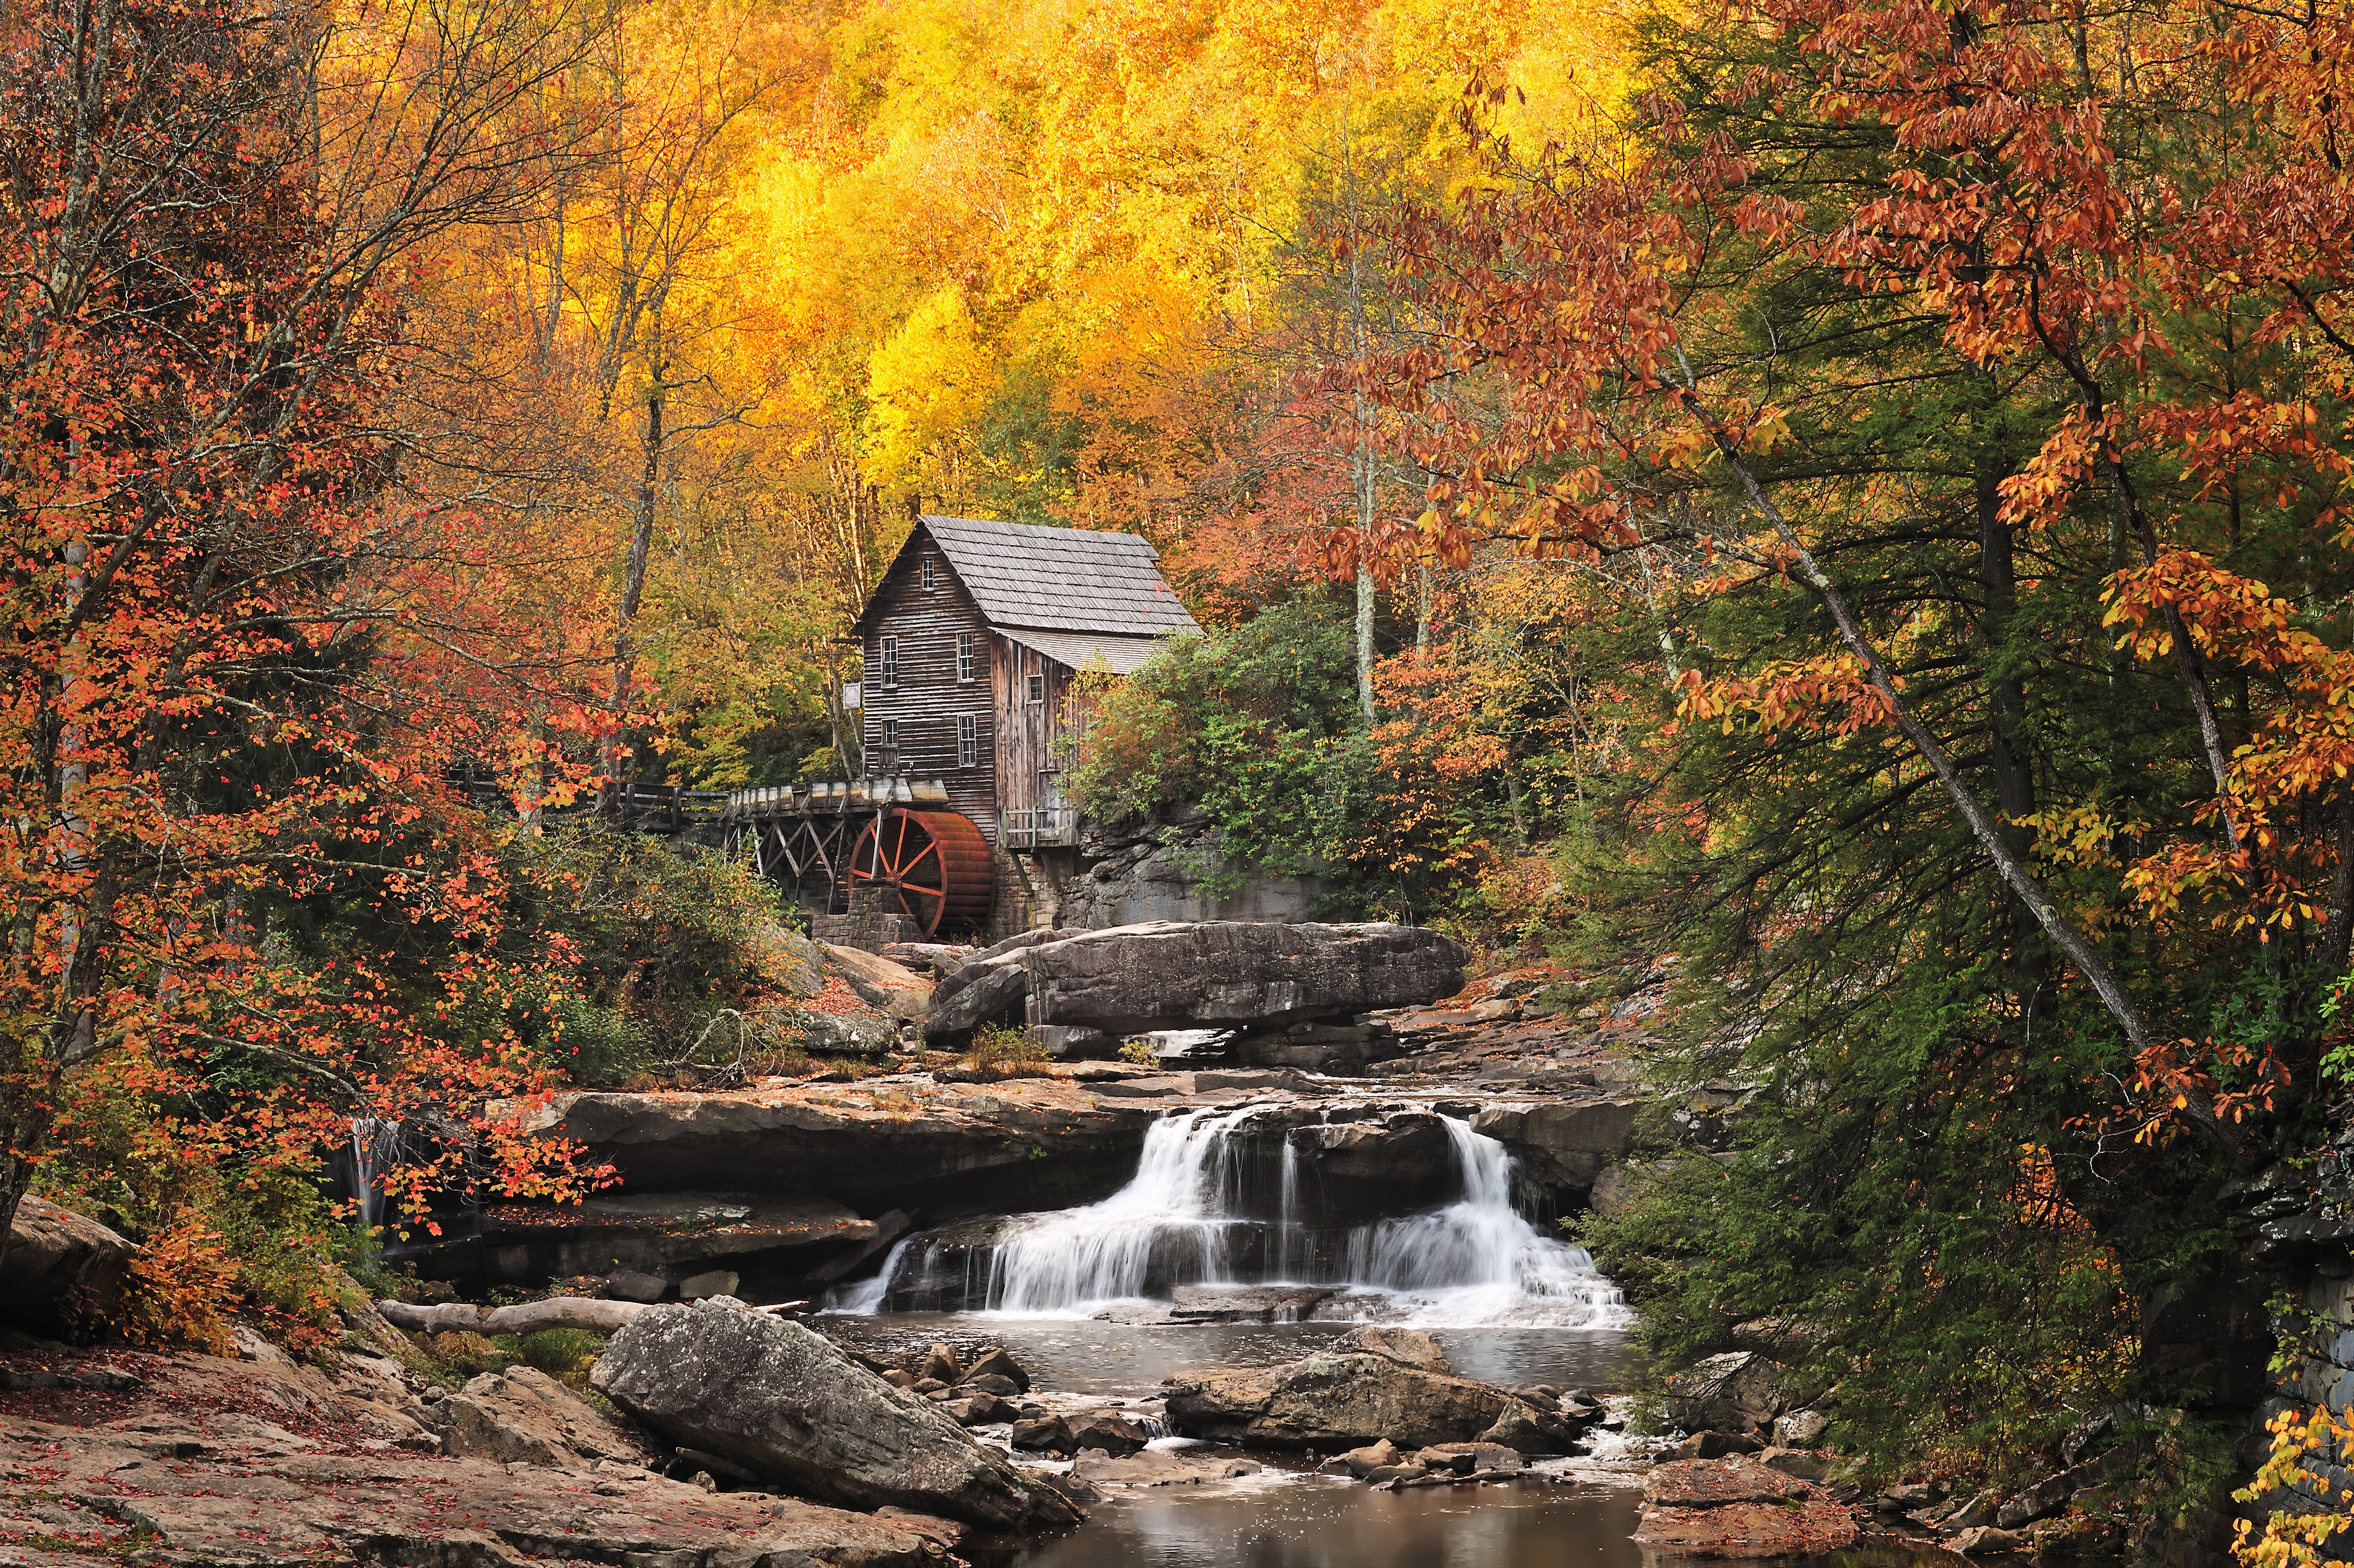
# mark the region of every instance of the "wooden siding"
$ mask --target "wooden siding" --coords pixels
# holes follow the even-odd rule
[[[931,541],[919,529],[875,592],[865,617],[863,732],[871,772],[878,769],[946,780],[951,806],[974,821],[992,845],[996,840],[998,807],[991,671],[992,638],[985,619]],[[969,715],[976,720],[975,762],[971,768],[960,767],[958,719]],[[974,639],[975,677],[970,683],[958,681],[958,634],[968,633]],[[883,685],[882,640],[896,638],[896,687]],[[921,561],[928,555],[933,557],[936,587],[928,591],[921,585]],[[896,748],[884,747],[885,722],[897,725]]]
[[[1006,811],[1051,809],[1069,804],[1064,789],[1076,743],[1083,735],[1091,700],[1082,694],[1071,669],[1008,635],[992,637],[992,696],[996,712],[998,804]],[[1029,682],[1034,675],[1044,678],[1044,701],[1028,701]]]

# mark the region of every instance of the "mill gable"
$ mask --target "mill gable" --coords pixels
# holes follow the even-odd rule
[[[927,515],[917,525],[853,630],[864,652],[864,736],[868,774],[938,779],[953,810],[970,819],[994,849],[1030,850],[1076,843],[1077,814],[1064,797],[1065,770],[1087,720],[1087,703],[1075,682],[1079,671],[1130,673],[1169,636],[1199,630],[1158,571],[1156,551],[1137,535]]]

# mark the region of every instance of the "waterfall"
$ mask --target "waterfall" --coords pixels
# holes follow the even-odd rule
[[[1300,1150],[1288,1136],[1281,1138],[1271,1224],[1267,1218],[1265,1165],[1258,1166],[1256,1213],[1246,1171],[1255,1151],[1243,1129],[1265,1107],[1186,1110],[1149,1128],[1135,1176],[1113,1196],[1084,1207],[1012,1218],[979,1239],[908,1238],[894,1247],[875,1279],[838,1291],[835,1309],[875,1313],[900,1292],[1017,1316],[1087,1315],[1115,1302],[1167,1297],[1175,1287],[1277,1283],[1336,1287],[1328,1312],[1431,1326],[1517,1325],[1616,1329],[1630,1320],[1621,1296],[1582,1249],[1543,1234],[1514,1203],[1511,1152],[1459,1118],[1442,1116],[1461,1197],[1434,1211],[1313,1234],[1304,1215]],[[1262,1125],[1255,1158],[1267,1155]]]
[[[1512,1202],[1511,1155],[1500,1142],[1475,1132],[1465,1120],[1443,1118],[1464,1183],[1464,1198],[1434,1213],[1379,1222],[1353,1232],[1349,1240],[1347,1275],[1352,1287],[1387,1294],[1416,1319],[1444,1322],[1531,1323],[1597,1327],[1616,1326],[1628,1319],[1621,1292],[1596,1270],[1586,1250],[1542,1235]]]
[[[1094,1205],[1013,1220],[994,1250],[985,1299],[991,1308],[1014,1314],[1057,1313],[1106,1301],[1143,1297],[1156,1266],[1173,1283],[1231,1284],[1228,1232],[1243,1220],[1234,1206],[1235,1148],[1229,1135],[1253,1111],[1195,1111],[1164,1118],[1149,1128],[1136,1175],[1125,1188]]]
[[[872,1279],[839,1287],[834,1293],[834,1309],[864,1315],[872,1315],[883,1309],[886,1293],[898,1273],[902,1260],[915,1239],[902,1238],[889,1250],[879,1271]]]
[[[1280,1157],[1278,1210],[1276,1248],[1272,1275],[1274,1281],[1290,1282],[1293,1278],[1295,1244],[1300,1239],[1298,1196],[1299,1150],[1288,1137],[1284,1139]]]

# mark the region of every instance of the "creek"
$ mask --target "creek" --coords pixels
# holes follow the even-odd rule
[[[1515,1192],[1511,1158],[1502,1144],[1456,1117],[1440,1117],[1452,1161],[1452,1201],[1409,1213],[1363,1213],[1301,1178],[1303,1139],[1357,1130],[1349,1124],[1294,1126],[1248,1106],[1182,1111],[1149,1128],[1134,1177],[1116,1193],[1092,1205],[963,1225],[907,1239],[893,1249],[875,1277],[843,1292],[832,1305],[853,1315],[928,1308],[1001,1313],[1015,1318],[1089,1317],[1142,1302],[1175,1302],[1181,1292],[1276,1287],[1310,1292],[1277,1312],[1342,1320],[1398,1322],[1424,1328],[1513,1325],[1585,1330],[1624,1329],[1631,1319],[1621,1296],[1582,1249],[1539,1232]],[[1197,1314],[1215,1311],[1214,1298],[1183,1304]]]
[[[878,1354],[946,1341],[960,1353],[1002,1344],[1044,1389],[1067,1393],[1148,1397],[1176,1372],[1287,1362],[1332,1345],[1359,1322],[1428,1328],[1462,1375],[1512,1386],[1542,1383],[1603,1394],[1627,1388],[1638,1363],[1624,1299],[1583,1250],[1546,1234],[1517,1192],[1509,1151],[1458,1118],[1444,1118],[1453,1190],[1408,1213],[1373,1213],[1320,1188],[1299,1150],[1325,1128],[1288,1125],[1247,1107],[1177,1112],[1150,1128],[1133,1178],[1096,1204],[956,1226],[901,1242],[876,1277],[837,1296],[828,1331]],[[1638,1474],[1623,1467],[1567,1460],[1509,1484],[1389,1492],[1310,1472],[1298,1456],[1265,1456],[1259,1475],[1202,1485],[1108,1492],[1075,1531],[988,1559],[1007,1568],[1235,1563],[1267,1568],[1634,1568]],[[1172,1308],[1212,1315],[1223,1305],[1283,1320],[1156,1322]]]

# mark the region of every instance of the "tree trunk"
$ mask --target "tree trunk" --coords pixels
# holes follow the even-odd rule
[[[607,708],[612,727],[599,745],[599,810],[615,810],[620,797],[616,780],[621,750],[620,726],[626,713],[634,654],[631,627],[642,596],[663,458],[664,403],[663,367],[656,367],[648,390],[643,431],[643,458],[616,629],[615,659]]]

